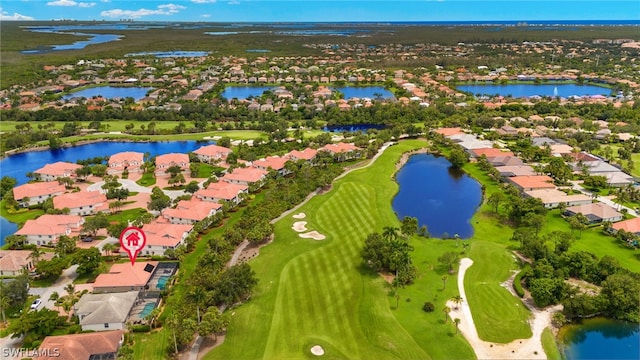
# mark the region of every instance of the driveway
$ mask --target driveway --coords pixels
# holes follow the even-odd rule
[[[39,309],[43,307],[56,311],[58,310],[55,306],[55,302],[48,299],[52,293],[57,292],[61,297],[67,294],[65,287],[73,282],[77,276],[76,270],[78,267],[78,265],[74,265],[66,269],[65,269],[61,275],[55,283],[48,287],[42,288],[30,288],[28,292],[32,295],[39,295],[42,301],[42,304]]]
[[[598,201],[608,205],[619,211],[625,208],[629,214],[636,217],[640,216],[638,212],[628,207],[622,205],[613,201],[614,196],[599,196],[595,199]],[[576,181],[572,181],[572,188],[580,192],[593,198],[593,193],[589,191],[584,188]]]

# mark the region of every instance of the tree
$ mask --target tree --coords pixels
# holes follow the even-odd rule
[[[410,236],[416,234],[418,231],[418,219],[414,217],[405,216],[402,221],[401,228],[401,233],[405,236]]]
[[[1,313],[3,323],[6,325],[7,321],[6,320],[6,316],[5,311],[10,308],[11,302],[10,298],[9,297],[5,292],[3,282],[0,282],[0,315]]]
[[[400,230],[396,227],[386,226],[383,229],[382,237],[386,240],[388,241],[395,240],[398,236],[398,230]]]
[[[4,198],[5,194],[10,191],[12,191],[15,186],[17,185],[17,181],[15,178],[8,176],[3,176],[0,180],[0,198]]]
[[[191,181],[190,183],[185,186],[185,187],[184,191],[192,194],[198,191],[199,190],[199,186],[197,181]]]
[[[448,159],[451,163],[453,168],[462,168],[465,164],[469,162],[469,156],[465,151],[458,147],[456,147],[451,150],[449,154]]]
[[[443,282],[443,290],[447,289],[446,288],[446,282],[448,278],[446,275],[444,277],[443,275],[441,279]]]
[[[106,215],[102,213],[99,213],[91,217],[86,218],[82,228],[82,232],[88,233],[95,237],[99,229],[106,228],[110,225],[109,221]]]
[[[97,269],[100,265],[102,259],[100,251],[96,247],[92,247],[88,249],[81,249],[77,251],[74,255],[73,259],[73,263],[79,265],[76,271],[79,274],[87,274],[92,272]]]
[[[57,256],[63,257],[76,251],[76,243],[75,239],[65,235],[61,235],[58,240],[55,247],[55,252]]]
[[[456,334],[458,333],[460,322],[461,324],[461,320],[458,318],[454,318],[454,321],[456,330]]]
[[[111,256],[112,255],[114,251],[116,251],[119,247],[117,244],[113,243],[108,243],[103,245],[102,250],[109,256]]]
[[[58,292],[56,291],[54,291],[50,296],[48,300],[51,301],[53,301],[56,305],[60,297],[60,296]]]
[[[630,321],[637,321],[639,315],[639,311],[638,307],[640,302],[640,282],[637,274],[618,273],[610,276],[602,283],[602,288],[601,295],[605,297],[608,301],[607,312],[609,316],[619,319]]]
[[[572,178],[572,170],[570,166],[566,164],[565,160],[561,157],[553,157],[549,162],[545,168],[545,172],[555,179],[558,185],[566,185],[567,181]]]
[[[449,322],[448,321],[448,317],[450,316],[448,316],[451,311],[451,308],[447,306],[445,306],[442,311],[445,313],[445,323]]]
[[[187,298],[194,303],[196,307],[197,318],[197,322],[199,325],[201,320],[200,313],[200,306],[203,305],[207,297],[206,291],[203,287],[195,286],[189,290],[187,294]]]
[[[453,273],[454,269],[453,270],[453,266],[459,259],[459,254],[460,253],[451,251],[445,253],[439,257],[438,258],[438,262],[440,263],[448,268],[449,273]]]
[[[171,198],[162,191],[159,187],[155,186],[152,190],[150,197],[150,201],[147,207],[149,210],[156,211],[160,211],[167,207],[171,204]]]
[[[522,219],[522,224],[525,226],[532,228],[537,236],[544,225],[546,221],[546,217],[543,215],[535,213],[527,213]]]
[[[504,193],[500,192],[496,192],[492,194],[491,194],[486,202],[494,208],[494,212],[497,214],[501,203],[506,200],[506,197]]]
[[[250,268],[248,264],[244,263],[245,264],[235,265],[229,268],[221,274],[214,288],[214,300],[216,304],[225,304],[230,305],[247,298],[251,294],[253,287],[257,284],[257,280],[255,276],[255,272]]]
[[[572,234],[574,230],[578,230],[579,234],[579,237],[581,237],[582,231],[587,227],[588,219],[582,214],[578,213],[568,218],[568,221],[571,228],[571,230]]]
[[[148,322],[151,330],[153,330],[155,322],[155,321],[161,313],[160,309],[158,308],[154,308],[145,318]]]
[[[30,259],[33,260],[33,263],[38,263],[44,253],[39,247],[35,247],[32,251],[29,256]]]
[[[176,165],[173,165],[168,168],[167,168],[166,172],[170,174],[171,178],[173,178],[177,176],[178,174],[182,173],[182,170],[180,166]]]
[[[41,340],[45,337],[52,334],[55,329],[64,324],[64,319],[59,316],[58,312],[44,308],[38,311],[32,311],[24,312],[21,317],[11,322],[8,331],[12,334],[12,338],[17,338],[25,334],[24,340],[25,344],[30,344],[34,341]]]
[[[452,300],[456,305],[456,311],[462,302],[463,304],[463,298],[458,294],[451,298],[451,302]]]
[[[17,306],[22,304],[26,301],[28,297],[29,283],[29,277],[26,272],[22,272],[21,274],[16,277],[10,282],[4,285],[3,293],[9,297],[10,301],[10,306]]]
[[[209,307],[204,315],[202,320],[198,327],[198,331],[199,335],[205,337],[214,334],[214,340],[217,341],[217,334],[224,330],[228,326],[229,320],[228,316],[225,314],[220,314],[216,307]]]
[[[67,267],[69,261],[65,258],[55,257],[50,260],[42,260],[37,263],[36,268],[36,273],[43,278],[52,279],[58,278],[62,274],[63,270]]]

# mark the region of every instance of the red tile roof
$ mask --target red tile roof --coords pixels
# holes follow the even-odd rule
[[[544,175],[534,175],[532,176],[517,176],[509,178],[515,184],[524,189],[535,189],[552,188],[556,188],[551,177]]]
[[[19,271],[27,266],[34,261],[30,258],[32,251],[30,250],[0,250],[0,271],[4,271],[15,272]],[[41,260],[48,260],[53,259],[54,253],[50,252],[44,252],[40,257]]]
[[[201,189],[195,193],[195,197],[201,197],[218,198],[226,200],[231,200],[235,198],[241,191],[245,191],[249,188],[244,185],[225,182],[221,181],[223,182],[210,183],[206,189]]]
[[[138,287],[145,286],[153,274],[144,270],[148,263],[156,267],[158,263],[157,261],[150,261],[148,262],[136,262],[132,265],[130,262],[115,264],[112,266],[108,273],[98,275],[94,283],[94,289],[109,287]]]
[[[361,149],[355,146],[355,145],[348,143],[344,143],[340,143],[332,144],[328,144],[320,148],[319,150],[326,151],[328,151],[332,153],[341,153],[360,150]]]
[[[290,152],[285,156],[294,160],[302,160],[300,159],[307,160],[307,161],[312,159],[316,156],[317,152],[317,150],[311,148],[307,148],[302,151],[294,150]]]
[[[177,204],[176,208],[167,208],[162,211],[162,216],[170,220],[170,218],[184,219],[200,221],[211,215],[213,210],[217,210],[223,206],[217,203],[194,200],[182,200]]]
[[[162,223],[156,220],[148,224],[144,225],[142,229],[146,236],[146,246],[164,246],[175,247],[182,241],[184,234],[190,232],[194,225]]]
[[[453,127],[455,128],[441,128],[434,131],[444,136],[448,136],[452,135],[461,134],[463,133],[462,129],[458,127]]]
[[[84,221],[84,220],[81,216],[73,215],[61,215],[45,214],[35,219],[26,221],[22,228],[18,230],[15,234],[18,235],[65,235],[67,230],[79,230]]]
[[[70,209],[87,206],[101,204],[107,205],[107,200],[106,195],[101,193],[97,191],[79,191],[81,192],[69,193],[65,194],[54,197],[53,200],[54,208],[59,209],[69,208]],[[94,211],[100,211],[101,208]]]
[[[487,158],[503,156],[514,156],[513,152],[507,151],[503,151],[502,149],[494,148],[480,148],[476,149],[470,150],[475,157],[481,157],[479,156],[485,155]]]
[[[39,174],[57,177],[75,176],[75,170],[81,168],[82,166],[78,164],[71,163],[65,162],[58,162],[51,164],[47,164],[43,167],[34,171],[34,173]]]
[[[20,200],[26,197],[35,198],[41,196],[52,195],[54,194],[59,195],[63,194],[66,190],[65,186],[60,184],[57,182],[37,182],[33,183],[29,183],[22,185],[18,186],[13,189],[14,199]]]
[[[228,148],[216,145],[208,145],[199,148],[193,152],[197,155],[201,155],[216,158],[226,158],[228,154],[232,152],[232,150]]]
[[[93,355],[117,353],[123,341],[124,330],[117,330],[115,331],[108,331],[89,333],[76,334],[53,336],[47,336],[42,342],[39,348],[43,356],[37,356],[38,360],[88,360]]]
[[[266,176],[268,172],[263,170],[252,167],[245,168],[238,168],[234,169],[232,173],[228,173],[224,175],[221,179],[228,182],[235,181],[250,183],[254,183],[260,181]]]
[[[155,162],[156,166],[163,166],[168,167],[174,165],[179,165],[184,163],[189,164],[189,158],[187,154],[179,153],[170,153],[166,154],[157,156]]]
[[[111,155],[108,162],[110,164],[118,164],[126,162],[130,163],[135,162],[142,163],[144,158],[144,154],[137,152],[122,152]]]
[[[626,220],[618,222],[612,225],[612,228],[616,230],[623,230],[627,232],[636,233],[640,233],[640,218],[634,218],[632,219]]]
[[[253,162],[253,166],[261,169],[266,170],[270,168],[274,170],[280,170],[284,168],[285,164],[288,159],[283,157],[273,156],[268,156],[268,157]]]

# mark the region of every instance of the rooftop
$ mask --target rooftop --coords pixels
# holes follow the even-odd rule
[[[38,356],[38,360],[88,360],[94,355],[116,353],[120,347],[123,341],[124,332],[120,330],[110,331],[54,336],[48,336],[44,339],[39,348],[45,354],[49,353],[50,356]],[[52,349],[58,349],[60,353],[52,351]]]
[[[138,287],[145,286],[151,277],[153,270],[150,272],[144,269],[150,264],[154,270],[158,263],[157,261],[149,261],[147,262],[136,262],[132,265],[128,262],[126,263],[114,264],[111,268],[108,273],[98,275],[94,283],[94,289],[105,287]]]

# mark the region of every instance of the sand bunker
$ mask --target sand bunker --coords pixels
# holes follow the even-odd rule
[[[293,230],[297,232],[303,232],[307,230],[306,226],[307,222],[303,221],[299,222],[295,222],[292,227]]]
[[[292,216],[293,218],[298,219],[304,219],[306,216],[306,214],[302,212],[297,214],[296,214]]]
[[[311,348],[311,352],[313,355],[320,356],[324,355],[324,350],[320,345],[316,345]]]
[[[316,231],[313,231],[298,235],[302,238],[310,238],[316,240],[324,240],[326,237],[322,234]]]

